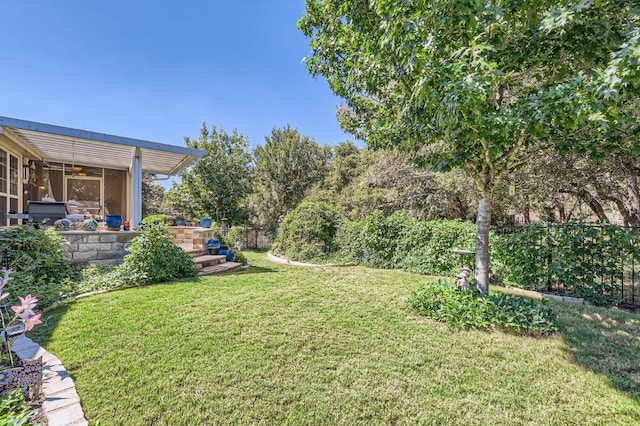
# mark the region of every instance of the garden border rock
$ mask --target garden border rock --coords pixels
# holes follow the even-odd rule
[[[294,261],[275,255],[268,251],[267,256],[268,260],[276,263],[292,265],[292,266],[315,267],[322,267],[327,266],[331,267],[354,266],[359,266],[355,263],[335,264],[331,263],[323,264],[319,264],[309,263]]]
[[[520,294],[530,296],[543,298],[548,299],[576,304],[585,305],[593,305],[592,303],[582,298],[580,298],[550,294],[548,294],[530,290],[527,290],[515,287],[506,285],[505,288]]]
[[[50,353],[26,336],[20,334],[11,345],[13,350],[21,359],[31,359],[42,357],[43,365],[43,380],[42,391],[44,398],[41,407],[43,414],[47,421],[48,426],[79,425],[87,426],[88,422],[85,418],[75,386],[74,382],[59,359]]]

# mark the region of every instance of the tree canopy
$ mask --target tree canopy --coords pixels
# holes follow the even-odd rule
[[[185,138],[186,147],[206,150],[207,154],[196,162],[193,166],[181,174],[182,184],[199,210],[219,221],[225,216],[233,224],[244,223],[248,218],[248,212],[241,204],[243,199],[251,191],[252,158],[248,151],[248,138],[235,130],[230,134],[223,129],[219,129],[214,126],[209,129],[203,122],[198,139]]]
[[[305,12],[298,25],[311,40],[312,51],[307,63],[311,75],[325,77],[333,91],[346,102],[337,114],[342,127],[375,148],[393,147],[418,153],[441,169],[462,166],[474,181],[480,194],[477,222],[476,253],[476,281],[481,292],[488,293],[489,252],[488,239],[493,191],[500,180],[525,163],[532,154],[528,148],[536,143],[556,144],[568,150],[579,144],[586,150],[595,150],[604,141],[616,143],[611,134],[634,123],[639,72],[638,9],[635,1],[551,0],[522,1],[332,0],[307,0]],[[594,129],[589,138],[574,138],[573,133],[583,128]]]
[[[272,233],[277,228],[279,219],[295,208],[304,198],[308,189],[323,178],[325,174],[331,151],[329,147],[321,146],[308,136],[301,135],[298,130],[288,125],[281,128],[274,128],[270,136],[266,136],[264,146],[257,146],[253,153],[255,165],[254,193],[251,200],[251,204],[258,217],[258,222],[266,226]]]

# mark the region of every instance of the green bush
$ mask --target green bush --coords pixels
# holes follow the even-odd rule
[[[336,235],[335,244],[338,248],[340,261],[355,262],[378,268],[396,268],[418,273],[451,275],[459,272],[460,256],[451,252],[451,248],[472,249],[475,241],[475,225],[469,222],[451,221],[416,221],[403,212],[397,212],[386,218],[380,211],[376,211],[363,220],[355,222],[342,222]],[[468,258],[469,263],[473,260]]]
[[[6,394],[0,394],[0,425],[7,425],[18,426],[31,424],[30,421],[35,415],[35,410],[31,409],[25,401],[21,389],[16,389]]]
[[[69,293],[72,274],[71,266],[63,254],[61,236],[51,228],[41,227],[37,229],[29,224],[17,227],[11,227],[0,231],[0,260],[3,266],[16,271],[12,274],[10,303],[16,303],[18,295],[23,295],[31,294],[39,299],[38,307],[41,309],[49,306],[59,301]]]
[[[243,264],[247,264],[248,262],[247,258],[246,257],[242,252],[238,251],[233,251],[234,255],[234,262],[237,262]]]
[[[224,238],[224,239],[228,244],[226,245],[232,249],[240,250],[247,248],[246,232],[245,227],[241,226],[235,226],[230,228]]]
[[[337,211],[326,203],[312,202],[306,202],[301,204],[284,218],[280,231],[271,248],[274,253],[283,255],[292,260],[313,260],[326,257],[335,251],[334,238],[340,222],[340,217]]]
[[[73,293],[75,295],[97,291],[115,289],[121,287],[123,283],[117,281],[114,272],[116,267],[111,265],[103,265],[98,264],[94,265],[84,265],[75,267],[74,278],[72,283]]]
[[[174,244],[171,235],[167,232],[166,225],[160,221],[148,221],[138,232],[137,236],[133,239],[122,264],[117,267],[110,276],[116,286],[120,287],[158,283],[186,277],[192,277],[197,275],[197,268],[189,255]]]
[[[399,246],[399,251],[404,254],[401,265],[402,269],[412,272],[440,275],[454,275],[458,273],[460,268],[460,255],[452,252],[454,248],[470,250],[474,250],[476,229],[474,223],[468,222],[442,220],[417,222]],[[471,267],[474,260],[474,256],[465,256],[466,266]]]
[[[142,221],[143,224],[156,223],[163,223],[170,226],[175,225],[176,218],[173,216],[165,214],[155,214],[144,217]]]
[[[433,283],[429,283],[412,293],[407,303],[421,314],[445,323],[454,328],[461,329],[488,329],[497,328],[514,334],[535,335],[547,335],[558,331],[557,319],[554,313],[547,305],[546,300],[535,300],[499,293],[493,293],[488,296],[484,297],[474,290],[462,291],[444,280]]]

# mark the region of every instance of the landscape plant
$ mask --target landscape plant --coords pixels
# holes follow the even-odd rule
[[[377,268],[395,268],[424,274],[445,275],[457,274],[460,267],[460,256],[450,250],[454,249],[473,249],[474,233],[474,225],[468,222],[440,220],[426,221],[417,221],[403,212],[397,212],[386,218],[381,211],[376,211],[360,221],[342,221],[335,236],[336,255],[334,257],[343,262],[354,262]]]
[[[4,394],[0,394],[0,424],[14,426],[33,425],[32,420],[36,414],[25,401],[21,389],[16,389],[11,392]]]
[[[619,148],[620,134],[637,128],[637,98],[640,85],[640,21],[635,0],[613,0],[570,2],[554,0],[536,1],[477,1],[307,0],[305,13],[299,21],[299,27],[310,40],[311,51],[307,63],[310,75],[325,77],[332,91],[346,102],[338,111],[340,126],[375,149],[391,147],[415,153],[440,169],[460,167],[472,178],[479,193],[475,250],[475,278],[482,293],[489,293],[489,241],[493,195],[499,183],[537,154],[541,145],[566,150],[612,152]]]
[[[174,244],[173,237],[167,232],[167,226],[162,219],[147,221],[143,226],[139,228],[136,237],[132,240],[122,264],[113,270],[110,277],[120,284],[119,287],[150,284],[164,282],[187,277],[193,277],[197,275],[197,268],[190,255]]]
[[[45,308],[64,299],[70,291],[70,285],[72,274],[72,269],[69,262],[65,257],[62,249],[63,243],[61,234],[54,231],[53,227],[23,225],[15,227],[9,227],[0,232],[0,266],[12,269],[12,280],[13,294],[34,294],[38,296],[41,308]],[[17,297],[9,297],[10,303],[16,303]]]
[[[271,248],[274,253],[283,255],[292,260],[309,260],[325,258],[330,254],[335,252],[334,238],[342,218],[334,208],[324,203],[305,202],[301,204],[285,217],[281,225],[279,233]]]
[[[23,331],[27,332],[33,329],[34,326],[42,323],[41,319],[41,314],[35,314],[34,310],[38,302],[37,298],[30,294],[24,297],[18,296],[21,305],[11,306],[13,313],[13,317],[5,318],[5,314],[0,312],[0,319],[2,323],[2,328],[0,337],[2,344],[2,356],[6,353],[9,363],[7,367],[11,367],[15,366],[18,360],[14,359],[11,347],[11,340],[13,336]],[[11,294],[4,292],[6,284],[12,279],[11,275],[13,270],[4,268],[0,270],[0,301],[5,299]],[[4,367],[0,361],[0,369]]]
[[[462,329],[474,328],[479,329],[498,329],[517,334],[540,336],[548,335],[558,331],[558,324],[555,314],[544,299],[536,300],[500,293],[494,293],[488,296],[484,297],[474,289],[464,291],[459,289],[451,282],[442,279],[436,282],[428,283],[412,293],[407,303],[421,314],[445,323],[453,328]]]

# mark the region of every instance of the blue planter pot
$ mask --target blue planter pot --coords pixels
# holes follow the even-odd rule
[[[186,226],[186,220],[183,218],[177,218],[176,221],[176,226]]]
[[[121,215],[106,215],[105,222],[107,227],[113,229],[118,229],[122,226],[123,219]]]
[[[200,223],[200,227],[203,228],[211,228],[212,222],[212,218],[201,218]]]

